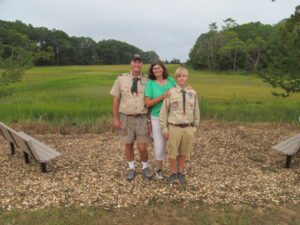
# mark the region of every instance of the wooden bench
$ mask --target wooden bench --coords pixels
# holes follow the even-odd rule
[[[287,155],[286,162],[286,168],[290,168],[291,161],[293,156],[294,155],[300,151],[300,133],[272,147],[272,149],[279,151],[282,154]]]
[[[11,154],[14,155],[15,153],[15,147],[16,147],[22,150],[24,155],[24,160],[26,164],[30,163],[29,159],[29,155],[33,156],[32,157],[36,162],[40,164],[40,169],[42,173],[46,172],[46,162],[56,158],[62,154],[46,145],[40,142],[34,138],[22,132],[17,132],[4,124],[0,122],[0,133],[10,144]]]

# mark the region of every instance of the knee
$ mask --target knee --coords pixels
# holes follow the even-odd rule
[[[147,149],[145,148],[139,148],[139,152],[144,154],[147,153]]]

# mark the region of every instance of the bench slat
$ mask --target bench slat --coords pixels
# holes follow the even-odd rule
[[[276,150],[285,154],[289,154],[292,155],[296,153],[300,150],[300,133],[272,147],[272,149]]]
[[[11,142],[13,142],[17,147],[21,149],[27,153],[31,155],[36,159],[35,155],[32,153],[30,148],[26,142],[28,142],[29,141],[23,138],[14,130],[2,123],[0,123],[0,126],[2,126],[2,130],[10,137]]]
[[[12,129],[6,126],[6,125],[1,122],[0,123],[0,128],[5,139],[9,140],[8,141],[13,143],[16,144],[10,135],[8,131],[9,130],[10,130]]]
[[[56,158],[62,154],[60,153],[46,145],[40,142],[36,139],[30,136],[23,132],[19,132],[20,135],[24,138],[28,139],[28,143],[31,149],[34,153],[36,156],[38,161],[43,163],[51,160]]]

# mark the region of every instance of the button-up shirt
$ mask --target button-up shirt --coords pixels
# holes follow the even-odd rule
[[[119,112],[125,114],[129,115],[142,114],[146,114],[148,113],[148,109],[146,107],[144,103],[144,94],[146,83],[148,79],[147,77],[146,77],[142,74],[138,76],[139,80],[137,84],[137,87],[138,93],[132,93],[131,90],[132,85],[134,76],[130,73],[127,73],[120,75],[116,80],[112,88],[110,93],[114,96],[119,98],[120,102],[119,108]]]
[[[170,90],[171,96],[165,99],[164,99],[159,118],[160,120],[160,125],[164,133],[168,133],[168,124],[190,124],[194,122],[195,126],[199,126],[200,120],[200,112],[197,94],[195,90],[188,86],[183,89],[180,86],[176,85],[176,87]],[[182,90],[186,91],[185,96],[186,99],[184,107],[183,103],[183,95]],[[185,107],[185,111],[184,108],[182,108]]]

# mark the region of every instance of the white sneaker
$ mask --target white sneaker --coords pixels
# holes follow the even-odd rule
[[[160,170],[155,172],[156,178],[156,179],[161,180],[165,179],[164,178],[162,174],[162,171]]]

